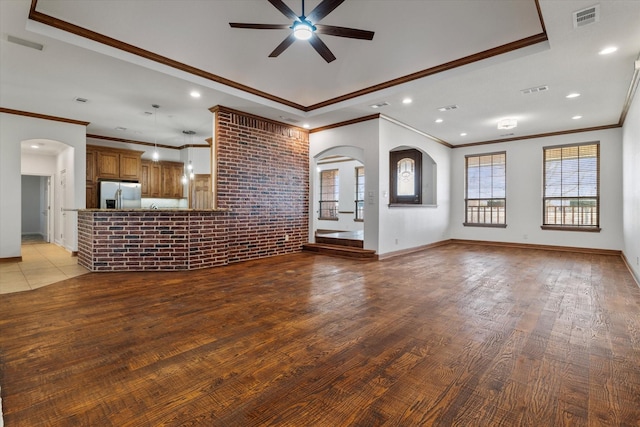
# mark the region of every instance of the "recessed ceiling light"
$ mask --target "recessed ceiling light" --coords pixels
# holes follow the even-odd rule
[[[194,98],[200,98],[201,94],[197,91],[196,92],[195,90],[190,92],[190,96]]]
[[[412,99],[410,98],[404,98],[402,102],[404,104],[410,104],[412,103]]]
[[[310,126],[308,123],[304,123],[306,124],[303,124],[303,128],[307,129],[311,127]]]
[[[610,46],[605,48],[600,51],[599,52],[600,55],[605,55],[610,54],[618,50],[618,48],[614,46]]]
[[[370,107],[375,109],[382,108],[382,107],[390,105],[388,102],[385,101],[383,102],[372,105],[370,105]]]
[[[121,131],[125,131],[128,129],[124,127],[116,127],[115,130]]]
[[[582,118],[582,116],[580,115],[576,115],[572,117],[572,119],[577,120]]]
[[[31,148],[36,149],[40,148],[39,147],[38,145],[31,145]]]
[[[463,132],[464,133],[460,133],[460,136],[467,136],[467,133]]]
[[[439,118],[435,120],[435,123],[442,123],[443,121],[443,119]]]
[[[569,99],[578,97],[582,94],[578,93],[571,93],[567,95],[566,98],[570,98]]]

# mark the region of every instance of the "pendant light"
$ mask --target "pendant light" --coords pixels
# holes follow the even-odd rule
[[[160,106],[157,104],[151,104],[154,109],[154,126],[155,130],[154,141],[154,151],[152,155],[152,157],[153,161],[157,162],[159,159],[159,153],[157,147],[157,135],[158,131],[157,126],[157,110]]]
[[[190,160],[191,155],[191,151],[193,144],[192,139],[196,132],[192,130],[185,130],[182,132],[186,135],[189,135],[188,156],[188,161],[187,170],[189,174],[189,179],[192,180],[194,179],[195,175],[194,176],[193,165],[191,159]]]

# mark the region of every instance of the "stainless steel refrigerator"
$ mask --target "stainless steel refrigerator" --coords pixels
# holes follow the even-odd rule
[[[116,181],[99,181],[99,187],[100,209],[124,209],[141,208],[141,184],[136,182]]]

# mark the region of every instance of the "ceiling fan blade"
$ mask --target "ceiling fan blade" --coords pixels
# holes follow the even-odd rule
[[[313,47],[323,58],[328,64],[337,58],[333,54],[320,38],[314,33],[309,40],[309,42]]]
[[[262,24],[242,23],[228,23],[233,28],[257,29],[289,29],[291,25],[283,24]]]
[[[318,22],[330,13],[341,4],[346,0],[324,0],[307,15],[307,19],[314,24]]]
[[[350,28],[325,25],[317,24],[316,27],[317,28],[316,32],[320,34],[324,34],[334,36],[351,38],[358,39],[369,40],[373,40],[374,32],[370,31]]]
[[[267,0],[283,14],[290,19],[294,21],[298,21],[299,17],[281,0]]]
[[[291,34],[281,42],[269,55],[269,57],[277,57],[292,44],[296,39],[294,35],[292,34]]]

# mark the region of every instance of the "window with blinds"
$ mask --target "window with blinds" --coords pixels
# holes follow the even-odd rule
[[[599,231],[599,143],[588,143],[549,147],[544,147],[544,165],[543,228],[554,229],[571,229],[576,230]]]
[[[338,220],[339,186],[339,173],[338,169],[333,169],[331,170],[324,170],[320,172],[320,186],[319,219],[326,220]]]
[[[499,152],[486,154],[469,156],[465,157],[466,184],[465,203],[465,220],[464,225],[506,227],[506,152]]]

